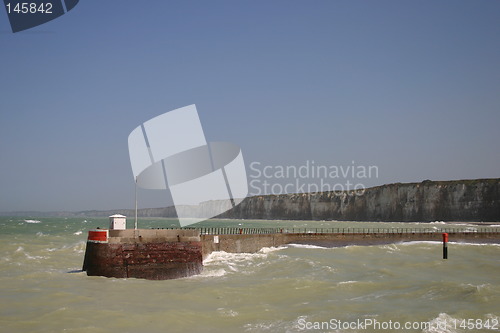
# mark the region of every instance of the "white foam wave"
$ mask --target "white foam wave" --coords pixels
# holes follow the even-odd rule
[[[266,256],[262,253],[230,253],[223,251],[215,251],[210,254],[204,261],[204,265],[223,263],[239,262],[247,260],[251,260],[253,258]]]
[[[72,245],[71,248],[74,252],[79,253],[84,253],[85,251],[86,243],[85,241],[81,241],[77,243]]]
[[[71,244],[67,244],[56,248],[52,247],[44,249],[43,251],[47,252],[64,251],[70,250],[77,253],[83,253],[85,252],[86,242],[84,241],[79,241],[79,242]]]
[[[76,235],[80,235],[84,232],[80,230],[80,231],[75,232],[72,234]]]
[[[410,241],[408,242],[401,242],[397,244],[399,245],[403,245],[407,246],[412,245],[431,244],[433,245],[438,244],[442,244],[442,242],[440,241]]]
[[[455,318],[445,313],[440,313],[437,317],[429,321],[429,328],[424,329],[423,332],[428,333],[456,333],[455,326],[452,324],[456,321],[460,320],[460,318]]]
[[[486,289],[490,288],[491,285],[487,283],[483,284],[476,285],[469,283],[465,284],[463,284],[460,286],[465,287],[470,287],[475,288],[478,292],[484,289]]]
[[[347,281],[342,281],[338,283],[338,285],[351,284],[357,283],[359,281],[349,280]]]
[[[16,249],[16,251],[14,252],[24,254],[25,257],[30,260],[44,259],[48,258],[44,256],[33,256],[29,254],[29,253],[25,251],[24,247],[20,246]]]
[[[289,244],[288,247],[296,248],[309,249],[329,249],[326,247],[318,246],[314,245],[300,244]]]
[[[205,268],[200,275],[194,275],[193,278],[200,277],[221,277],[226,275],[227,273],[227,271],[223,269],[212,269],[214,270],[207,269]]]
[[[202,262],[206,265],[221,263],[227,264],[231,264],[243,262],[248,261],[254,259],[266,258],[270,253],[284,249],[286,247],[264,247],[256,253],[231,253],[223,251],[214,251]]]
[[[255,323],[249,323],[244,325],[245,331],[246,332],[287,332],[293,327],[289,327],[290,325],[291,324],[282,320],[267,320],[267,321]]]
[[[459,245],[470,246],[500,246],[500,244],[494,243],[480,243],[462,242],[449,242],[449,244]]]
[[[286,248],[287,247],[280,246],[278,247],[265,247],[258,251],[258,253],[265,254],[271,253],[273,252],[282,250]]]
[[[384,245],[380,248],[387,250],[389,251],[387,252],[391,252],[391,253],[396,251],[400,251],[400,250],[397,246],[396,244],[386,244],[388,245]]]
[[[25,218],[24,222],[29,223],[34,223],[32,224],[40,223],[42,222],[38,220],[26,219]]]
[[[239,315],[239,313],[238,312],[231,309],[219,308],[218,307],[217,311],[221,316],[226,317],[235,317]]]
[[[37,237],[41,237],[46,236],[43,232],[37,232],[36,235]]]
[[[26,253],[24,253],[27,259],[34,260],[42,259],[46,259],[49,257],[43,256],[31,256],[30,254]]]
[[[406,246],[426,244],[433,245],[441,245],[443,241],[411,241],[407,242],[400,242],[396,244],[399,245]],[[500,244],[494,243],[478,243],[466,242],[458,241],[460,242],[454,241],[450,241],[452,242],[448,242],[448,244],[458,245],[469,246],[500,246]]]
[[[238,272],[238,274],[247,274],[254,270],[248,267],[257,267],[262,265],[271,253],[285,248],[283,247],[279,248],[273,247],[262,248],[258,253],[230,253],[222,251],[216,251],[207,256],[203,262],[204,268],[203,273],[199,276],[204,277],[219,277]]]

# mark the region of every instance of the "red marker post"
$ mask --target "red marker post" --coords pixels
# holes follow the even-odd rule
[[[443,240],[443,259],[448,259],[448,251],[447,247],[448,239],[448,233],[444,233],[442,234]]]

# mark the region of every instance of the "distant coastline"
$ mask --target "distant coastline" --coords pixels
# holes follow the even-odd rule
[[[362,196],[353,195],[352,191],[272,195],[260,195],[246,198],[241,204],[217,217],[228,219],[305,220],[376,221],[420,222],[441,221],[450,222],[454,221],[493,222],[500,222],[500,178],[492,179],[457,180],[449,181],[432,181],[428,180],[418,183],[396,183],[367,188]],[[105,217],[117,213],[133,217],[135,213],[133,209],[113,209],[111,210],[92,210],[75,212],[63,211],[42,212],[30,211],[0,212],[0,216],[49,217]],[[138,217],[154,217],[177,218],[174,206],[158,208],[143,208],[138,210]],[[205,211],[217,205],[217,201],[209,201],[201,205]]]

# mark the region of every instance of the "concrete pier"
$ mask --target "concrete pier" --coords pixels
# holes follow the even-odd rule
[[[221,234],[208,233],[202,234],[199,229],[160,229],[112,230],[100,229],[89,232],[83,267],[87,275],[123,278],[139,278],[159,280],[185,277],[201,273],[203,266],[202,262],[212,251],[223,251],[233,253],[254,253],[265,247],[276,247],[294,243],[332,247],[352,245],[372,245],[416,241],[442,241],[442,232],[417,231],[385,232],[350,230],[346,232],[278,232],[271,232],[267,229],[260,233],[258,229],[253,229],[251,233],[243,233],[243,229],[235,229],[233,234],[223,234],[224,230],[214,229]],[[486,232],[448,231],[450,242],[488,243],[500,243],[500,230],[493,229]]]

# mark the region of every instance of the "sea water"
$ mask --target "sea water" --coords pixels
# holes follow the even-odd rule
[[[500,245],[491,244],[449,243],[449,260],[442,260],[442,245],[438,242],[415,242],[373,246],[353,246],[330,248],[294,244],[275,248],[265,248],[254,254],[213,253],[204,261],[204,270],[201,275],[175,280],[158,281],[89,277],[81,270],[88,230],[97,227],[106,228],[108,223],[105,218],[68,218],[0,217],[0,332],[290,332],[494,332],[500,329]],[[234,227],[343,228],[437,228],[447,227],[442,223],[403,224],[399,223],[367,222],[215,220],[203,222],[203,226]],[[140,228],[178,226],[173,219],[140,219]],[[473,224],[463,223],[460,228],[478,228]]]

